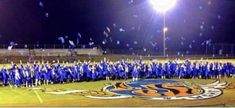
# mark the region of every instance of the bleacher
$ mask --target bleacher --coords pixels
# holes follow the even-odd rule
[[[6,49],[0,49],[0,56],[68,56],[73,54],[78,55],[102,55],[103,53],[102,49],[94,49],[90,48],[88,49],[84,49],[80,48],[82,49],[75,49],[71,51],[72,50],[66,49],[14,49],[10,50]]]

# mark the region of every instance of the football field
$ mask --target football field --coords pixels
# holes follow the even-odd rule
[[[121,99],[97,99],[86,97],[91,95],[100,96],[116,96],[112,93],[107,91],[103,91],[103,88],[109,85],[114,85],[119,82],[127,82],[131,80],[129,80],[101,81],[78,82],[72,83],[59,84],[55,84],[43,85],[32,88],[14,88],[16,87],[11,88],[8,86],[5,87],[1,86],[0,89],[0,106],[23,106],[21,107],[28,106],[36,107],[47,106],[55,107],[62,106],[66,106],[97,107],[125,107],[123,106],[132,107],[138,107],[163,106],[167,107],[174,106],[178,107],[183,106],[235,106],[235,78],[223,78],[219,79],[170,79],[172,80],[179,81],[183,82],[189,86],[195,86],[205,84],[210,84],[218,80],[222,83],[226,82],[226,88],[220,88],[222,94],[218,96],[212,98],[199,100],[200,99],[190,100],[185,99],[173,100],[152,100],[146,99],[142,97],[136,97]],[[234,63],[234,60],[217,60],[222,62],[226,62],[228,61]],[[72,91],[82,91],[80,92],[71,92]],[[63,94],[51,94],[54,93],[61,93]],[[63,93],[67,91],[71,91],[64,94]],[[209,61],[215,61],[214,59]]]
[[[228,82],[227,87],[222,90],[223,94],[217,97],[209,99],[199,100],[164,100],[160,101],[156,100],[147,100],[140,97],[137,97],[125,99],[115,99],[111,100],[105,99],[106,100],[100,99],[92,99],[85,96],[94,93],[105,93],[100,90],[109,83],[115,84],[113,83],[117,82],[121,82],[124,80],[110,81],[85,82],[72,83],[68,84],[59,84],[44,86],[39,86],[34,88],[36,89],[20,88],[0,87],[0,106],[57,106],[94,106],[98,107],[103,106],[109,107],[114,106],[118,107],[125,106],[182,106],[235,106],[235,79],[231,78],[226,79],[221,79],[221,82]],[[180,79],[190,84],[207,84],[211,83],[215,81],[215,79]],[[80,93],[62,94],[58,95],[54,94],[50,94],[47,92],[55,91],[53,92],[68,91],[70,90],[87,90],[86,92]],[[174,79],[177,80],[179,79]]]

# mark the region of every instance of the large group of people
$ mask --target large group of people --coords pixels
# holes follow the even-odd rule
[[[86,81],[111,80],[122,79],[124,80],[131,79],[134,81],[141,79],[150,78],[157,78],[161,79],[170,78],[201,78],[205,79],[216,78],[218,79],[223,77],[226,78],[235,76],[235,65],[229,62],[224,63],[220,62],[209,62],[205,60],[197,61],[183,60],[185,61],[175,60],[170,60],[162,62],[155,60],[150,60],[146,61],[140,60],[129,60],[123,59],[119,61],[113,62],[105,59],[99,62],[82,61],[84,62],[77,61],[73,63],[59,63],[59,61],[54,61],[51,63],[47,62],[39,61],[33,63],[29,63],[23,64],[21,61],[18,65],[12,62],[7,68],[5,65],[1,68],[0,73],[0,81],[3,86],[18,87],[32,87],[40,85],[45,85],[59,83],[64,83]]]

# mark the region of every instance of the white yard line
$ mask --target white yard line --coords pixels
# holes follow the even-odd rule
[[[42,99],[36,90],[34,90],[34,92],[36,95],[40,103],[43,103],[43,100]]]

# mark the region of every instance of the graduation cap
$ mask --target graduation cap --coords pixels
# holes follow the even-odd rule
[[[204,28],[203,24],[202,26],[201,24],[200,29],[203,30]]]
[[[72,40],[69,40],[69,44],[73,47],[75,47],[76,46]]]
[[[189,48],[192,49],[192,45],[190,43]]]
[[[81,38],[82,38],[81,32],[80,34],[78,31],[78,37]]]
[[[139,43],[136,41],[134,41],[134,44],[137,45]]]
[[[12,50],[13,46],[8,46],[8,50]]]
[[[44,6],[44,5],[42,1],[39,1],[39,5],[42,9]]]
[[[109,35],[105,30],[103,33],[107,38]]]
[[[90,47],[91,46],[94,45],[94,42],[89,42]]]
[[[210,39],[206,41],[206,44],[209,45],[211,44],[212,40]]]
[[[64,44],[65,42],[65,41],[64,37],[58,37],[58,41],[59,39],[61,43]]]
[[[19,45],[15,42],[10,42],[10,46],[14,46]]]
[[[133,0],[129,0],[128,3],[129,4],[131,4],[135,1]]]
[[[134,14],[136,15],[133,15],[134,18],[138,18],[138,15]]]
[[[47,17],[49,17],[49,13],[47,11],[45,14],[45,17],[49,18]]]
[[[106,40],[103,40],[102,43],[104,46],[106,44]]]
[[[65,39],[68,39],[69,36],[67,35],[66,34]]]
[[[114,23],[113,26],[114,27],[118,26]]]
[[[77,38],[76,43],[77,46],[79,43],[79,38]]]
[[[156,47],[157,43],[156,42],[152,42],[151,40],[150,45],[151,43],[152,47]]]
[[[108,32],[109,34],[111,31],[112,30],[108,27],[106,27],[106,29]]]
[[[124,32],[126,31],[122,28],[120,28],[119,30],[120,32]]]
[[[117,43],[118,46],[120,43],[119,39],[116,43]]]

